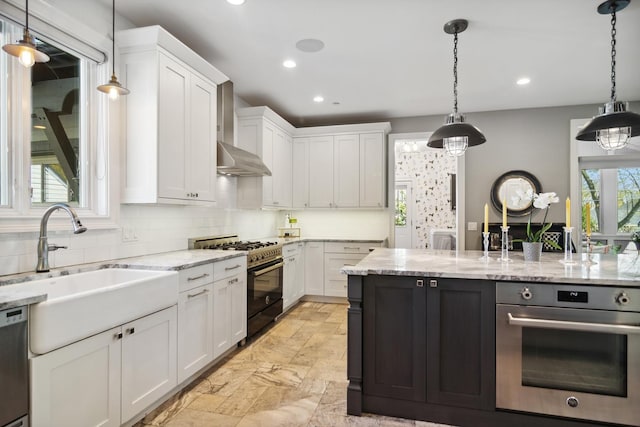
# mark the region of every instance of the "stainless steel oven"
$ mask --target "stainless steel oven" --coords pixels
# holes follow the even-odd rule
[[[497,284],[496,330],[496,404],[498,408],[590,420],[640,426],[640,289],[625,289],[608,286],[581,286],[539,283],[528,284],[503,282]]]

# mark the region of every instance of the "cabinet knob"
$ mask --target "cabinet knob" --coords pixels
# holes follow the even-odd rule
[[[123,335],[121,332],[119,332],[114,334],[114,340],[117,340],[122,339]]]
[[[526,287],[522,289],[521,293],[521,297],[525,300],[531,300],[533,296],[533,294],[528,287]]]
[[[133,326],[132,328],[129,328],[125,331],[130,335],[135,333],[135,329]]]
[[[424,281],[422,279],[418,279],[416,282],[416,286],[419,287],[424,287]]]
[[[438,287],[438,281],[434,279],[431,279],[429,282],[429,286],[432,288],[434,288]]]

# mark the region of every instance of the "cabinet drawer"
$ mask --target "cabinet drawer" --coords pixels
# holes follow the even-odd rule
[[[203,265],[183,270],[179,272],[179,292],[189,290],[214,281],[214,268],[212,263]]]
[[[247,266],[246,256],[240,256],[226,260],[213,263],[214,272],[214,276],[216,281],[242,273],[246,272]]]
[[[332,253],[355,253],[368,254],[371,247],[379,247],[381,243],[373,242],[360,243],[354,242],[325,242],[325,252]]]
[[[299,255],[300,251],[299,244],[296,243],[292,244],[284,245],[282,249],[282,256],[285,258]]]

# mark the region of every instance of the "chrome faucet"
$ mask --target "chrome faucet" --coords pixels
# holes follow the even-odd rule
[[[47,224],[50,216],[54,211],[59,209],[67,212],[71,217],[74,234],[79,234],[85,232],[87,229],[83,225],[72,208],[66,204],[62,203],[57,203],[52,205],[44,212],[40,225],[40,233],[37,250],[38,261],[37,262],[36,272],[48,272],[49,270],[48,255],[49,251],[54,251],[60,249],[66,249],[66,246],[59,246],[54,244],[50,245],[48,243],[47,230]]]

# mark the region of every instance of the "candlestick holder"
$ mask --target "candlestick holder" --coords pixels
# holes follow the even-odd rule
[[[479,258],[482,261],[490,261],[491,259],[488,254],[489,248],[489,241],[490,233],[488,232],[482,232],[483,242],[483,256]]]
[[[583,265],[590,266],[598,263],[592,259],[591,235],[587,233],[586,238],[586,247],[587,245],[586,254],[586,260],[582,262]]]
[[[573,265],[578,263],[573,260],[572,247],[572,235],[573,227],[567,227],[563,227],[564,233],[564,258],[559,262],[569,265]]]
[[[501,256],[500,261],[503,262],[511,262],[511,259],[510,259],[508,254],[509,250],[509,246],[508,231],[510,227],[508,226],[501,226],[502,237],[501,248]]]

